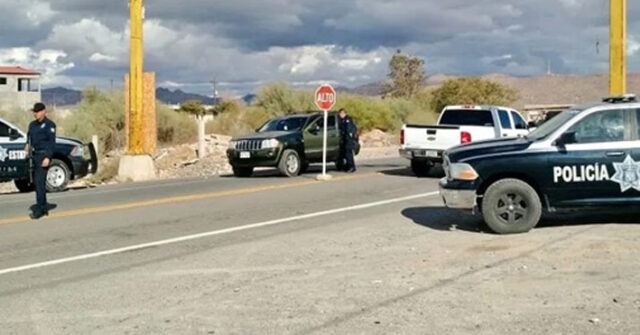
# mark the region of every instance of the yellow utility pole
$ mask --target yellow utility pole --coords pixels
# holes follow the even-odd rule
[[[143,93],[143,5],[144,0],[130,0],[130,23],[131,27],[130,50],[129,99],[130,97],[129,110],[129,137],[128,154],[133,155],[143,154]]]
[[[626,93],[626,22],[626,0],[610,0],[610,57],[610,95],[621,95]]]

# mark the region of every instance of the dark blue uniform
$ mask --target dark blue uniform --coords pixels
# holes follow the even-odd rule
[[[36,120],[31,122],[28,129],[28,138],[33,156],[34,172],[34,179],[36,191],[36,198],[37,202],[34,210],[34,214],[48,214],[46,195],[46,177],[48,168],[41,167],[45,158],[49,158],[50,164],[53,157],[53,153],[55,145],[56,133],[56,127],[55,123],[45,117],[42,122]]]
[[[357,141],[357,128],[354,122],[349,116],[344,116],[346,117],[340,120],[340,132],[341,136],[340,157],[340,161],[346,160],[346,163],[344,167],[346,171],[355,171],[354,151],[356,147]]]

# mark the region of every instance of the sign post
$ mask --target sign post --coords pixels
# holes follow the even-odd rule
[[[315,102],[317,107],[324,112],[323,119],[324,117],[323,128],[323,165],[322,174],[317,177],[318,180],[328,180],[332,177],[326,174],[327,156],[327,137],[328,115],[328,111],[335,105],[337,98],[336,92],[331,85],[327,84],[322,84],[316,91],[314,97]]]

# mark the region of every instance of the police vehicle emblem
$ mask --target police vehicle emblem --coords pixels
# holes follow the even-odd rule
[[[0,147],[0,162],[4,162],[8,157],[7,149],[2,147]]]
[[[619,184],[622,192],[624,192],[632,188],[636,190],[640,191],[640,163],[635,162],[628,154],[626,158],[622,163],[613,163],[614,168],[616,171],[615,175],[610,180]]]

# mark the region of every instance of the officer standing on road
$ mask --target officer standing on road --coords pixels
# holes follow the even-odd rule
[[[344,166],[345,172],[355,172],[356,168],[354,158],[354,152],[357,142],[357,128],[353,120],[349,117],[344,109],[339,109],[341,142],[340,149],[340,162],[342,163],[346,158],[346,163]]]
[[[33,115],[35,120],[30,123],[27,136],[28,142],[24,149],[29,155],[30,149],[33,156],[34,172],[34,177],[36,192],[36,204],[29,216],[33,219],[37,219],[48,214],[48,206],[46,198],[46,178],[48,167],[50,166],[56,141],[56,127],[55,123],[48,119],[46,115],[47,114],[46,107],[43,103],[36,103],[32,109]]]

